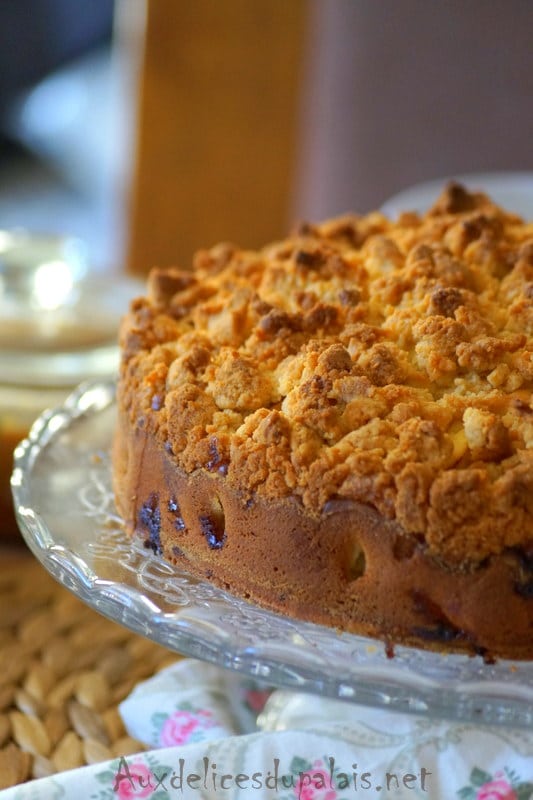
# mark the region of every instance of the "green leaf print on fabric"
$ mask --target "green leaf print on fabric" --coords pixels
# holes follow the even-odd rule
[[[469,784],[461,788],[456,794],[462,800],[531,800],[533,796],[533,784],[529,781],[522,781],[515,771],[506,769],[498,771],[492,775],[477,766],[471,770]]]

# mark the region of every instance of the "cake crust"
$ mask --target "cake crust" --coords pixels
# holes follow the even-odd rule
[[[301,226],[292,237],[253,253],[226,244],[197,254],[193,271],[152,270],[147,297],[136,300],[121,328],[122,365],[118,388],[119,423],[115,440],[114,475],[117,504],[130,530],[142,530],[150,538],[151,504],[157,509],[159,529],[156,549],[195,572],[271,608],[345,629],[397,641],[516,658],[533,658],[533,226],[500,209],[486,197],[451,184],[427,215],[404,214],[395,223],[376,213]],[[256,558],[269,565],[258,577]]]

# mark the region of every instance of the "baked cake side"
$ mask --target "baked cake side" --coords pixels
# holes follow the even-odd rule
[[[118,386],[118,423],[114,447],[114,484],[118,508],[131,532],[138,529],[157,552],[239,595],[284,613],[397,642],[515,658],[533,658],[533,226],[495,206],[488,198],[451,184],[427,215],[404,214],[394,223],[378,213],[301,226],[290,238],[253,253],[225,244],[197,254],[193,271],[152,270],[147,297],[135,301],[121,328],[122,363]]]

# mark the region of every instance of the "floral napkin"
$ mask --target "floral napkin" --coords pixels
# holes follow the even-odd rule
[[[61,798],[80,800],[126,800],[130,798],[205,800],[357,800],[361,798],[451,800],[527,800],[533,797],[533,731],[450,722],[361,707],[341,701],[270,688],[203,662],[185,658],[138,686],[120,707],[128,732],[149,748],[146,752],[44,778],[0,792],[0,800],[55,800]]]

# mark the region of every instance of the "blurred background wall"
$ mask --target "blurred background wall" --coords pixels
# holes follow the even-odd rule
[[[65,233],[77,236],[88,244],[92,267],[101,271],[123,269],[128,226],[125,201],[129,190],[134,129],[136,64],[142,50],[144,0],[0,0],[0,228],[22,228],[41,233]]]
[[[390,195],[409,185],[453,174],[533,169],[533,3],[528,0],[448,0],[439,3],[426,0],[377,1],[367,0],[313,0],[309,5],[310,24],[307,47],[305,93],[295,211],[305,216],[320,217],[351,208],[364,211],[378,206]]]
[[[222,0],[2,0],[0,7],[0,226],[75,233],[87,240],[95,269],[145,272],[155,263],[189,264],[193,250],[225,238],[251,247],[284,235],[295,220],[319,218],[347,210],[367,211],[409,184],[462,172],[533,169],[533,47],[533,4],[528,0],[455,0],[435,4],[422,0]]]

